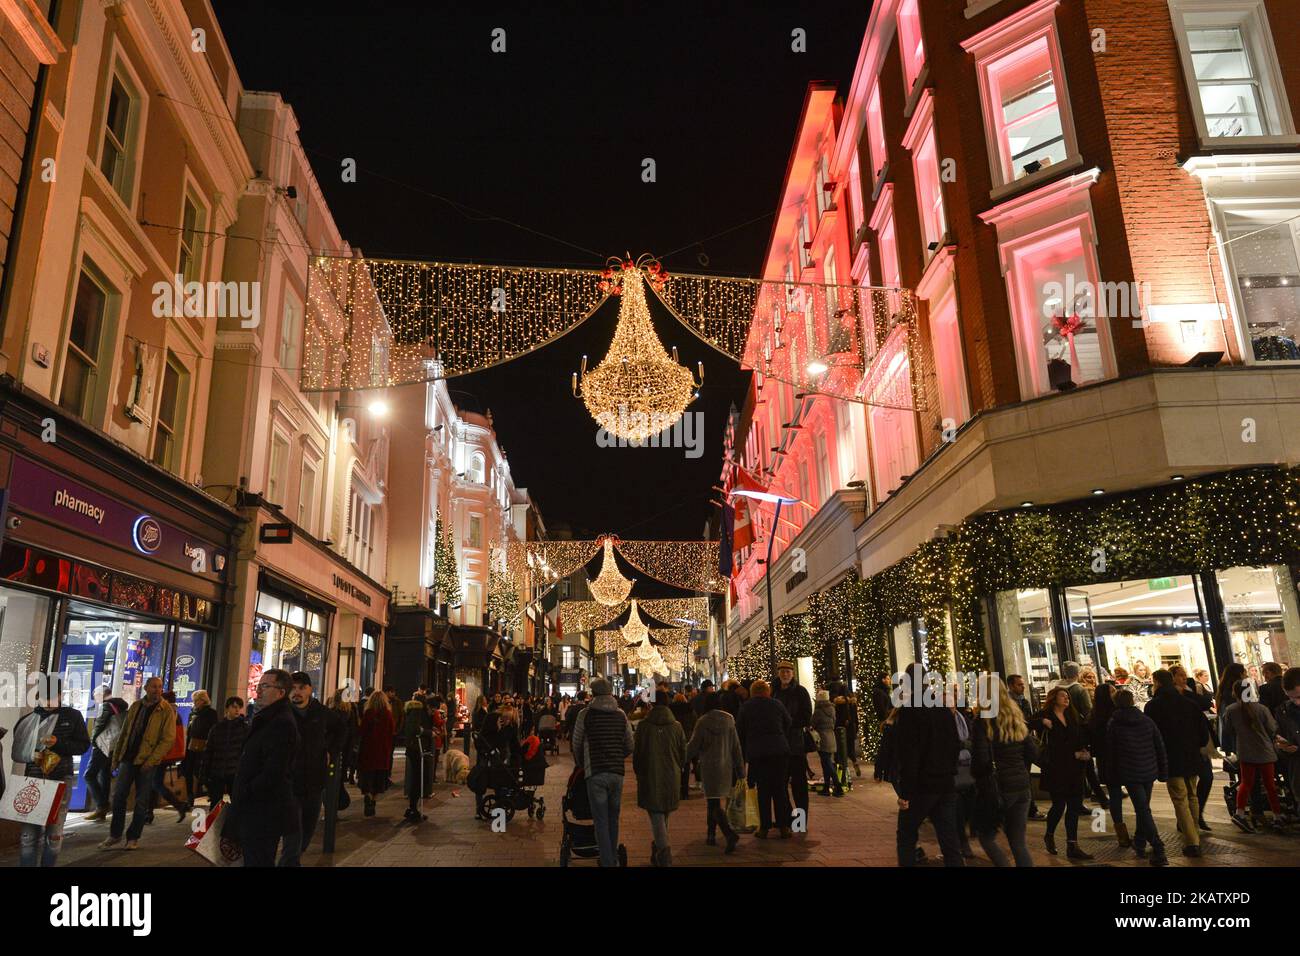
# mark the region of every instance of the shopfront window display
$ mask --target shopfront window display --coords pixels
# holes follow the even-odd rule
[[[249,699],[255,697],[255,689],[264,670],[275,668],[305,672],[312,676],[314,686],[323,686],[327,619],[324,615],[291,600],[263,592],[258,594],[257,615],[254,624],[253,643],[249,664],[248,683]]]
[[[1261,669],[1264,663],[1277,662],[1285,669],[1296,664],[1295,642],[1300,631],[1300,616],[1297,612],[1296,591],[1291,571],[1286,566],[1235,568],[1217,572],[1216,577],[1224,607],[1233,660],[1246,666],[1247,677],[1262,683]]]

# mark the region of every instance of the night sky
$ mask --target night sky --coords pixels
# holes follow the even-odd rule
[[[687,4],[605,5],[555,3],[493,6],[490,14],[461,5],[356,5],[365,14],[296,13],[292,5],[212,0],[245,89],[279,91],[297,113],[300,135],[343,236],[367,254],[384,257],[600,268],[608,255],[655,253],[668,271],[755,276],[761,267],[806,87],[813,80],[835,81],[844,95],[871,7],[868,2],[786,4],[781,12],[754,11],[745,4]],[[730,403],[741,404],[748,375],[658,309],[654,320],[665,346],[677,345],[687,366],[705,361],[706,385],[692,409],[704,412],[704,454],[689,460],[680,449],[603,449],[596,446],[596,425],[570,390],[570,376],[585,353],[593,366],[606,352],[618,312],[614,299],[577,331],[523,360],[448,381],[458,405],[491,410],[517,486],[528,487],[549,525],[568,524],[579,538],[612,531],[628,538],[698,538],[710,511],[710,487],[719,477],[722,433]],[[357,160],[357,183],[342,183],[339,164],[346,156]],[[808,53],[791,52],[791,30],[806,29]],[[657,183],[641,182],[642,159],[656,160]],[[506,29],[506,53],[491,52],[493,28]]]

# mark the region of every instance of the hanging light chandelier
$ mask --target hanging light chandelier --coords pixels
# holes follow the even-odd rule
[[[603,539],[603,550],[602,567],[597,577],[589,582],[589,588],[594,599],[603,605],[612,607],[626,601],[634,583],[634,579],[628,579],[619,572],[614,556],[612,535]]]
[[[647,640],[649,636],[649,630],[640,616],[638,604],[636,599],[632,599],[628,621],[621,629],[622,636],[626,644],[635,644]]]
[[[644,257],[640,262],[625,260],[606,270],[603,290],[621,296],[618,322],[609,351],[597,366],[588,372],[586,355],[582,361],[581,372],[573,374],[572,391],[582,398],[590,414],[607,432],[631,442],[641,442],[675,425],[703,383],[703,362],[698,364],[698,379],[678,362],[675,346],[670,357],[654,331],[645,294],[646,279],[658,291],[668,279],[657,262]]]

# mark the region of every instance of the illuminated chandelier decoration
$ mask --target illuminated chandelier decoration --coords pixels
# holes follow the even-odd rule
[[[676,424],[703,384],[703,362],[698,364],[698,379],[679,363],[675,346],[670,357],[654,330],[646,298],[645,281],[659,294],[668,280],[657,261],[644,257],[639,261],[625,260],[606,270],[604,290],[621,297],[617,327],[608,352],[596,367],[588,372],[584,355],[581,372],[573,375],[572,387],[575,396],[580,396],[591,415],[607,432],[632,442],[642,442]]]
[[[622,638],[627,644],[632,644],[647,640],[649,636],[649,629],[640,616],[637,600],[632,598],[628,621],[621,629]]]
[[[606,606],[615,606],[627,600],[635,580],[626,578],[619,572],[614,556],[614,536],[605,536],[603,540],[603,556],[601,570],[597,577],[589,582],[589,588],[596,601]]]

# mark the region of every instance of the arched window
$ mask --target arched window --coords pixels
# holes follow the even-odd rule
[[[472,455],[468,478],[475,483],[482,484],[485,482],[485,462],[482,454],[477,452]]]

